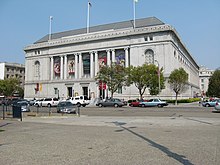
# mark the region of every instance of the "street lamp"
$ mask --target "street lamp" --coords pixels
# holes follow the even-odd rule
[[[160,84],[160,68],[159,63],[156,59],[155,61],[158,65],[158,81],[159,85],[158,86],[159,90],[158,95],[159,97],[160,91],[160,87],[161,89]]]

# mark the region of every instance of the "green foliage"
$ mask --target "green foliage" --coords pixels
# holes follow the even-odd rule
[[[107,84],[108,88],[111,93],[111,97],[113,97],[114,92],[116,92],[119,87],[125,86],[125,82],[127,77],[126,69],[121,65],[119,65],[114,63],[110,66],[103,66],[98,73],[96,77],[96,80],[101,81]]]
[[[8,78],[10,79],[0,80],[0,94],[1,94],[7,97],[9,96],[13,96],[14,93],[19,93],[20,96],[23,96],[23,92],[24,93],[22,88],[20,87],[20,83],[19,79],[13,78]]]
[[[177,98],[180,93],[186,90],[186,85],[188,81],[188,75],[184,69],[182,68],[178,68],[180,69],[174,69],[176,70],[172,71],[169,77],[169,81],[168,81],[170,85],[171,89],[173,89],[174,93],[175,91],[176,97],[176,105],[177,103]]]
[[[140,99],[142,99],[142,97],[146,89],[149,88],[149,90],[151,95],[155,95],[159,93],[159,89],[158,72],[157,73],[158,69],[155,65],[152,64],[150,65],[143,64],[145,65],[135,67],[133,66],[129,66],[131,67],[127,68],[128,74],[127,85],[134,84],[138,89],[140,95]],[[164,79],[163,74],[160,74],[161,89],[165,88],[164,87]],[[162,72],[162,69],[161,70]]]
[[[206,92],[207,96],[216,97],[220,97],[220,70],[216,70],[213,74],[209,80],[209,84],[207,94]]]
[[[201,100],[200,98],[190,98],[188,99],[182,99],[178,100],[177,99],[177,103],[188,103],[197,102]],[[175,103],[176,101],[176,100],[166,100],[168,104],[169,103]]]

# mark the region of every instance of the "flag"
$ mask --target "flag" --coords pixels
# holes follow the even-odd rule
[[[138,1],[139,0],[135,0],[133,1],[137,3]]]
[[[53,16],[50,16],[50,20],[53,20]]]

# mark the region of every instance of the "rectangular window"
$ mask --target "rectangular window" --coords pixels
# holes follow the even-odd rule
[[[122,87],[119,87],[118,90],[118,94],[122,94]]]
[[[201,79],[202,84],[204,81],[204,79]]]

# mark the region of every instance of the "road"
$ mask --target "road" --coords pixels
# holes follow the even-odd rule
[[[131,165],[135,164],[164,165],[177,165],[181,164],[192,165],[192,164],[205,165],[209,164],[216,165],[220,164],[220,113],[211,113],[211,108],[205,108],[197,106],[172,106],[161,108],[132,108],[128,107],[120,108],[101,108],[91,107],[81,108],[81,116],[71,115],[67,115],[61,116],[60,114],[52,113],[55,115],[38,117],[25,117],[22,122],[12,119],[0,120],[0,159],[1,164],[73,164],[92,165],[107,164]]]

